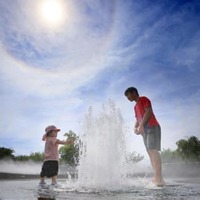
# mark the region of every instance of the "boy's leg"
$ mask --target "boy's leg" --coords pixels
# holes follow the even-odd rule
[[[160,126],[156,126],[147,129],[145,135],[144,140],[147,151],[150,158],[150,159],[154,172],[153,182],[157,185],[161,185],[160,186],[165,184],[162,175],[162,168],[161,157],[159,151],[161,147],[160,148],[161,140],[161,130]]]
[[[162,167],[160,153],[159,154],[158,150],[154,149],[149,149],[148,152],[150,159],[154,172],[154,183],[159,186],[163,186],[165,185],[164,180],[162,176]]]

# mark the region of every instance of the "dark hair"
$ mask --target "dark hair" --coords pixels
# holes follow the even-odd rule
[[[133,93],[134,92],[139,96],[138,90],[134,87],[129,87],[129,89],[128,87],[124,93],[124,94],[126,97],[129,93]]]

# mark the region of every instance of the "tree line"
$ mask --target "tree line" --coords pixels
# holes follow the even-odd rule
[[[186,162],[200,162],[200,141],[196,136],[192,136],[187,139],[182,139],[176,142],[177,148],[177,149],[173,151],[169,149],[164,150],[161,152],[162,162],[165,163],[171,163],[183,161]]]
[[[177,148],[176,150],[164,149],[161,152],[162,162],[164,163],[181,162],[179,161],[190,162],[200,162],[200,141],[196,136],[192,136],[187,139],[182,139],[176,142]],[[62,146],[59,150],[60,158],[60,162],[72,166],[77,166],[79,162],[79,145],[81,141],[80,142],[79,136],[77,136],[74,132],[70,130],[69,132],[64,134],[65,137],[70,138],[74,138],[74,145],[66,145]],[[11,159],[15,161],[27,161],[29,160],[37,162],[42,162],[44,157],[44,154],[40,152],[31,153],[30,155],[24,155],[14,156],[14,150],[10,148],[0,147],[0,160],[3,159]],[[134,152],[126,154],[126,158],[127,162],[131,162],[134,163],[139,162],[145,158],[141,155],[135,152]]]

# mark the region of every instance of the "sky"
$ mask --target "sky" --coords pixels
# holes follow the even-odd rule
[[[135,120],[133,109],[135,102],[128,102],[123,92],[132,85],[138,89],[140,96],[146,96],[151,100],[154,112],[162,128],[162,149],[177,149],[176,142],[181,139],[186,139],[192,136],[200,137],[200,69],[199,65],[200,51],[200,1],[196,0],[122,0],[41,0],[9,0],[5,1],[0,0],[0,120],[0,146],[13,149],[16,155],[28,155],[34,152],[43,152],[44,144],[41,140],[45,127],[52,124],[60,128],[59,138],[64,139],[63,134],[71,130],[81,137],[84,120],[90,106],[95,109],[96,116],[103,105],[111,99],[120,110],[124,121],[124,126],[128,127],[125,138],[128,151],[135,151],[142,155],[146,156],[142,138],[133,133],[133,127]]]

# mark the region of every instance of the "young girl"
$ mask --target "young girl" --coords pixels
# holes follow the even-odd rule
[[[57,126],[51,125],[47,127],[46,126],[45,132],[46,132],[43,136],[42,140],[45,141],[44,160],[44,164],[43,162],[42,169],[40,175],[40,181],[39,186],[44,187],[46,187],[47,186],[45,182],[45,177],[51,178],[52,180],[51,185],[56,187],[58,186],[57,182],[57,178],[59,166],[59,162],[58,164],[59,158],[58,145],[61,144],[61,145],[70,144],[74,144],[74,140],[70,139],[65,140],[67,141],[62,141],[58,139],[57,138],[57,133],[61,130],[56,127]]]

